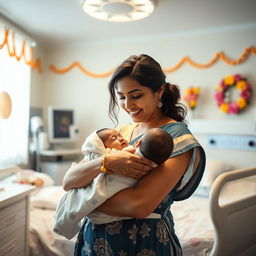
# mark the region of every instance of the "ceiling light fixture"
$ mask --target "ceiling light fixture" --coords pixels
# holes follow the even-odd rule
[[[156,6],[157,0],[82,0],[82,5],[84,12],[93,17],[102,20],[113,22],[128,22],[142,19],[152,14]]]

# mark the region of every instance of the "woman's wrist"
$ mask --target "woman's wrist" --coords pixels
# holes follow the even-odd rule
[[[106,155],[105,153],[102,157],[101,165],[100,170],[101,172],[110,174],[113,173],[112,171],[107,168],[106,163]]]

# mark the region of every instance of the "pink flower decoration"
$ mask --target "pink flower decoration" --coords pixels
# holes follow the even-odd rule
[[[239,109],[236,103],[234,102],[232,102],[229,104],[228,113],[233,114],[237,114],[239,111]]]
[[[247,83],[247,89],[251,89],[252,87],[250,83]]]
[[[243,77],[239,74],[235,74],[234,77],[234,78],[236,82],[241,80],[242,78]]]
[[[220,84],[222,88],[225,88],[226,87],[224,79],[223,79]]]
[[[217,100],[217,105],[219,106],[224,103],[224,100]]]
[[[215,98],[217,101],[221,101],[224,100],[224,96],[223,93],[219,92],[217,92],[216,91]]]
[[[245,90],[241,92],[240,95],[240,96],[246,100],[247,101],[250,99],[251,95],[251,94],[250,90]]]
[[[219,108],[220,107],[223,111],[223,103],[225,107],[225,112],[229,114],[236,114],[240,113],[242,109],[243,109],[247,106],[250,101],[252,94],[252,88],[251,84],[248,83],[246,78],[245,78],[239,74],[232,75],[230,75],[224,78],[216,88],[216,91],[214,96],[216,102]],[[230,103],[231,99],[231,98],[229,93],[225,93],[232,87],[239,91],[239,98]],[[227,84],[225,82],[226,80]]]
[[[190,94],[188,97],[189,102],[191,100],[197,100],[198,96],[199,95],[194,94]]]

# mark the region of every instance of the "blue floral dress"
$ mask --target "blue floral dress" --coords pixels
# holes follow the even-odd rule
[[[189,167],[185,174],[154,211],[158,217],[141,219],[136,218],[116,221],[111,223],[98,225],[94,224],[85,216],[83,224],[78,236],[74,254],[76,256],[177,256],[182,255],[181,247],[178,239],[175,233],[173,218],[171,212],[171,206],[174,201],[183,200],[189,197],[196,189],[202,177],[205,165],[205,156],[204,151],[188,129],[186,125],[181,123],[176,122],[162,126],[161,128],[169,133],[173,137],[174,143],[174,149],[171,157],[175,156],[192,149],[193,152]],[[135,143],[140,137],[131,141],[131,144]],[[122,133],[122,129],[119,131]]]

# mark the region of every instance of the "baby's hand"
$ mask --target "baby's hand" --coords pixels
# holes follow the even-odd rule
[[[130,145],[122,149],[122,151],[126,151],[131,153],[135,153],[136,148],[134,146]]]

